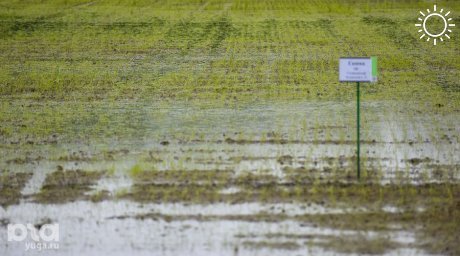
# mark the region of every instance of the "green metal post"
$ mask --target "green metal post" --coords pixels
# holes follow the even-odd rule
[[[360,178],[360,84],[361,83],[357,82],[357,175],[358,181]]]

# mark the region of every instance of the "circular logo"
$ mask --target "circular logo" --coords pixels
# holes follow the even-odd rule
[[[433,11],[427,8],[426,13],[420,11],[421,16],[417,19],[421,22],[414,25],[421,28],[417,31],[421,34],[420,39],[426,38],[426,41],[433,39],[433,44],[437,45],[438,38],[442,42],[445,39],[450,39],[449,33],[453,32],[450,28],[455,26],[455,24],[451,23],[452,19],[448,17],[451,11],[444,12],[444,8],[439,11],[438,12],[436,4],[435,6],[434,4]]]

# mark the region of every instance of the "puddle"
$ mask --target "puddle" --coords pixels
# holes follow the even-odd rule
[[[197,214],[203,216],[225,216],[229,214],[249,215],[264,212],[272,214],[287,213],[294,215],[306,213],[310,214],[339,211],[332,209],[327,209],[317,205],[309,206],[294,204],[272,205],[265,205],[256,203],[236,205],[218,204],[206,206],[177,204],[141,204],[123,201],[98,203],[84,202],[78,202],[56,205],[47,205],[32,203],[25,203],[10,207],[6,210],[1,210],[1,215],[13,223],[40,223],[44,218],[60,224],[60,247],[59,254],[88,252],[90,256],[102,253],[114,253],[120,255],[127,252],[138,253],[149,251],[154,254],[170,255],[187,254],[213,255],[217,253],[221,255],[233,255],[237,249],[238,255],[260,255],[268,251],[274,251],[275,255],[288,252],[301,252],[306,250],[327,254],[335,254],[316,245],[322,238],[355,236],[362,233],[357,231],[337,230],[329,228],[322,228],[296,221],[286,220],[271,222],[256,222],[224,219],[213,221],[200,221],[192,219],[183,219],[175,221],[156,220],[147,218],[141,220],[134,218],[112,218],[116,216],[128,215],[133,216],[154,212],[164,214],[178,215]],[[413,241],[413,234],[406,232],[397,232],[390,234],[391,239],[409,244]],[[4,255],[13,255],[22,249],[14,246],[3,247]],[[366,237],[370,238],[380,235],[376,232],[365,232]],[[6,235],[3,229],[0,233],[2,240]],[[288,246],[296,243],[295,247]]]
[[[33,113],[15,101],[2,110],[5,117],[17,115],[19,109],[25,110],[18,119],[25,125],[11,136],[0,136],[0,169],[7,175],[25,175],[16,186],[9,185],[12,176],[2,176],[0,191],[0,223],[29,222],[36,224],[48,220],[60,223],[60,250],[48,254],[125,255],[273,255],[300,254],[343,255],[366,253],[397,255],[427,255],[448,237],[456,234],[458,223],[445,222],[446,215],[435,202],[456,212],[460,174],[460,115],[456,112],[439,113],[431,109],[400,102],[364,102],[362,106],[362,159],[363,183],[356,183],[355,128],[355,104],[351,102],[256,102],[236,104],[230,106],[183,103],[145,102],[93,102],[86,104],[67,102],[35,104]],[[0,255],[23,255],[23,243],[5,246],[6,231],[3,227],[0,232]],[[429,248],[426,235],[440,231],[439,241]],[[5,118],[4,127],[16,127],[15,118]],[[348,241],[358,246],[363,238],[363,246],[341,247],[336,245]],[[425,219],[433,219],[433,224],[417,229]]]

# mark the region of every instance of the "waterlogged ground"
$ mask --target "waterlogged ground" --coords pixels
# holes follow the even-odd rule
[[[433,9],[433,4],[426,1],[405,1],[331,0],[327,1],[255,0],[176,0],[160,1],[138,0],[74,0],[18,1],[0,0],[0,247],[0,255],[31,255],[22,243],[7,242],[6,226],[10,223],[30,223],[40,228],[47,223],[60,223],[60,249],[46,252],[51,255],[296,255],[341,254],[460,255],[460,145],[460,96],[458,31],[452,27],[451,38],[435,46],[420,36],[415,27],[420,10]],[[378,56],[378,83],[362,86],[362,180],[356,181],[355,85],[338,83],[338,58],[344,56]],[[439,7],[458,25],[460,1],[446,1]]]
[[[354,102],[294,102],[272,101],[213,103],[177,101],[172,102],[106,101],[86,103],[6,100],[2,102],[1,124],[0,199],[0,255],[29,255],[23,243],[7,242],[6,224],[11,223],[31,223],[39,227],[47,223],[60,223],[60,249],[46,252],[53,255],[81,254],[215,255],[379,254],[414,255],[433,254],[458,255],[460,234],[460,111],[442,106],[407,102],[362,102],[362,180],[356,182],[356,107]]]

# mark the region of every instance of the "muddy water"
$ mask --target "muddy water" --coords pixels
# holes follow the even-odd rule
[[[48,221],[60,223],[60,249],[46,253],[59,255],[84,252],[89,255],[105,254],[194,255],[272,255],[308,252],[334,255],[348,252],[328,249],[334,238],[344,236],[387,237],[389,243],[399,243],[394,249],[377,252],[406,255],[424,253],[414,246],[415,233],[398,230],[388,232],[347,230],[321,227],[285,216],[328,213],[333,214],[368,211],[365,207],[349,209],[343,205],[334,206],[310,203],[266,202],[245,198],[225,200],[245,189],[237,180],[250,174],[273,178],[278,184],[292,181],[292,173],[311,173],[323,183],[334,178],[346,182],[354,182],[355,159],[355,103],[325,102],[257,102],[223,105],[208,104],[143,102],[96,103],[92,104],[12,102],[3,111],[2,120],[5,127],[14,127],[8,136],[2,135],[0,169],[7,173],[32,173],[28,182],[18,188],[20,198],[4,202],[0,212],[3,223],[40,223]],[[460,113],[454,111],[440,112],[435,109],[401,102],[373,102],[362,104],[362,152],[364,173],[379,183],[395,183],[402,179],[412,184],[439,182],[457,182],[460,177]],[[136,178],[135,173],[147,171],[161,172],[181,171],[193,173],[205,171],[228,173],[225,177],[236,181],[228,184],[221,180],[212,181],[220,202],[173,196],[156,198],[139,199],[137,190],[161,184],[185,186],[183,191],[194,191],[181,177],[158,176],[148,180]],[[0,231],[1,255],[26,255],[23,243],[6,243],[6,229]],[[280,220],[259,220],[261,215],[282,216]],[[214,178],[198,178],[192,182],[203,184]],[[85,172],[104,172],[92,178],[87,178]],[[65,173],[78,171],[77,177]],[[384,209],[400,210],[390,205]],[[181,193],[180,187],[171,193]]]
[[[211,169],[232,169],[239,172],[262,170],[268,170],[280,176],[284,167],[326,168],[339,169],[355,168],[356,132],[355,103],[319,102],[285,103],[262,102],[214,106],[202,104],[144,102],[140,103],[101,103],[87,105],[68,103],[51,103],[47,105],[38,105],[23,103],[14,103],[7,109],[3,124],[7,126],[26,127],[13,131],[10,136],[2,136],[0,168],[11,171],[36,172],[43,174],[55,170],[58,165],[73,169],[97,170],[114,168],[122,173],[136,164],[159,170],[178,169],[200,170]],[[456,179],[460,158],[459,136],[460,132],[459,112],[441,113],[408,103],[374,102],[363,103],[361,135],[363,166],[370,171],[381,171],[386,178],[391,178],[394,173],[400,171],[412,173],[435,170],[440,166],[452,170],[451,177]],[[281,161],[283,157],[289,161]]]

